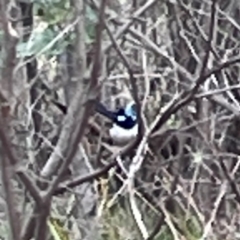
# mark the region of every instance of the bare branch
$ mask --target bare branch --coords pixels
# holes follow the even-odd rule
[[[209,28],[209,34],[208,41],[206,43],[206,48],[205,52],[206,52],[204,57],[202,67],[199,74],[199,78],[201,78],[204,74],[207,68],[209,57],[212,48],[211,47],[213,37],[214,33],[214,29],[216,22],[215,24],[216,7],[217,0],[212,0],[211,15],[210,23]],[[195,86],[195,89],[198,89],[201,83],[197,83]]]
[[[71,162],[78,148],[78,144],[79,144],[81,140],[88,122],[88,120],[92,112],[98,93],[98,79],[100,68],[101,68],[100,63],[101,45],[102,35],[102,31],[104,24],[104,11],[106,3],[106,0],[102,0],[99,16],[99,23],[97,24],[96,39],[96,48],[93,67],[91,75],[91,78],[87,87],[86,94],[80,101],[75,101],[78,97],[72,101],[69,111],[70,115],[80,104],[81,108],[78,114],[80,119],[79,124],[77,127],[77,133],[76,137],[73,142],[68,155],[65,160],[60,169],[57,177],[52,184],[49,189],[47,195],[51,195],[56,189],[65,170]],[[60,139],[66,140],[65,135],[66,134],[62,134]],[[59,158],[58,155],[55,155],[56,158],[48,159],[54,161]],[[43,169],[42,174],[44,176],[48,176]],[[69,126],[66,124],[65,130],[69,130]],[[76,95],[83,95],[79,91]]]
[[[9,162],[8,158],[7,158],[5,150],[2,144],[1,145],[1,154],[2,152],[1,161],[1,172],[2,178],[3,188],[5,192],[5,197],[7,208],[9,222],[11,230],[11,238],[13,239],[20,240],[19,231],[20,233],[20,225],[19,216],[16,210],[15,205],[15,196],[13,192],[13,187],[12,182],[14,175],[14,171]]]
[[[13,191],[13,187],[12,182],[14,175],[13,167],[11,166],[11,162],[8,153],[8,149],[5,149],[3,135],[4,137],[3,129],[6,128],[6,120],[9,116],[9,112],[6,113],[6,108],[9,103],[12,99],[11,99],[13,91],[13,69],[15,64],[16,56],[16,48],[17,38],[13,37],[9,30],[10,23],[7,16],[8,1],[2,0],[0,3],[0,16],[4,32],[2,49],[3,53],[3,60],[2,58],[3,65],[1,71],[1,85],[3,94],[1,94],[2,99],[0,105],[0,128],[1,150],[2,155],[1,158],[1,167],[3,188],[5,192],[6,201],[6,205],[7,209],[9,222],[11,239],[20,240],[19,231],[20,233],[20,223],[18,214],[15,205],[15,197]]]

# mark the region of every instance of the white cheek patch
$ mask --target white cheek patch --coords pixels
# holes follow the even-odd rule
[[[122,122],[126,120],[126,117],[122,115],[120,116],[118,116],[117,119],[119,122]]]
[[[126,111],[126,116],[133,118],[131,119],[135,121],[136,121],[137,117],[135,113],[132,111],[128,111],[127,113]]]

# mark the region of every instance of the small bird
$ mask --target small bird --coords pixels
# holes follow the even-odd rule
[[[128,142],[137,136],[138,132],[138,123],[137,119],[136,104],[133,102],[131,102],[127,104],[125,108],[119,108],[118,110],[114,111],[113,111],[106,109],[104,105],[100,104],[96,105],[96,111],[101,114],[108,118],[113,122],[113,126],[112,127],[109,131],[110,136],[115,144],[124,144]]]
[[[95,107],[95,111],[112,121],[113,124],[111,129],[109,130],[109,134],[111,138],[115,144],[125,144],[136,137],[138,133],[138,124],[137,117],[136,106],[135,102],[131,101],[124,107],[126,108],[120,108],[115,111],[112,111],[106,108],[102,103],[98,102],[96,102]],[[56,101],[52,101],[65,115],[67,112],[67,107],[60,103]]]

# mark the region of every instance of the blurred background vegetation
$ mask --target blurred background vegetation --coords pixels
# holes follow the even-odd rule
[[[101,49],[98,81],[101,85],[100,100],[109,108],[114,109],[132,99],[133,91],[128,69],[112,41],[112,37],[126,58],[132,71],[137,88],[137,95],[143,105],[143,121],[146,129],[159,116],[165,116],[163,122],[148,139],[148,146],[140,168],[135,175],[134,188],[121,190],[126,176],[118,167],[106,167],[116,158],[116,154],[123,147],[113,146],[108,134],[110,123],[96,114],[91,116],[78,150],[47,202],[39,204],[20,175],[24,172],[36,187],[40,197],[44,198],[45,184],[52,185],[61,166],[55,166],[50,174],[47,164],[56,151],[66,157],[74,143],[66,138],[65,145],[59,149],[60,136],[68,118],[52,103],[56,101],[68,106],[76,96],[87,92],[97,51],[97,31],[102,0],[32,0],[6,1],[2,0],[0,18],[1,92],[0,101],[2,105],[7,98],[8,134],[12,149],[19,161],[10,169],[18,175],[7,178],[8,167],[2,160],[0,214],[0,239],[17,239],[13,237],[14,227],[11,211],[15,208],[19,224],[18,239],[40,239],[42,222],[41,213],[46,214],[47,232],[42,239],[67,240],[89,239],[110,240],[195,240],[200,239],[229,240],[240,239],[239,210],[240,198],[239,189],[239,126],[240,92],[239,88],[240,2],[236,0],[223,1],[179,0],[110,0],[106,2],[101,42]],[[179,102],[192,91],[195,83],[213,69],[218,69],[200,84],[189,101],[171,114],[164,115],[176,98]],[[136,152],[136,147],[121,156],[127,170]],[[0,130],[2,159],[7,149]],[[11,184],[13,195],[9,195],[6,178]],[[101,172],[85,180],[80,179],[96,172]],[[238,59],[223,69],[222,64]],[[7,196],[11,196],[15,204],[11,205]]]

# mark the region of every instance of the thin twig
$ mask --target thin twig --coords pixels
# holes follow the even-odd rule
[[[224,181],[221,186],[220,190],[215,202],[214,203],[214,209],[212,210],[210,218],[206,225],[205,225],[203,233],[200,239],[198,240],[205,240],[209,234],[211,230],[212,226],[213,223],[216,217],[217,212],[219,208],[227,189],[227,181]]]

